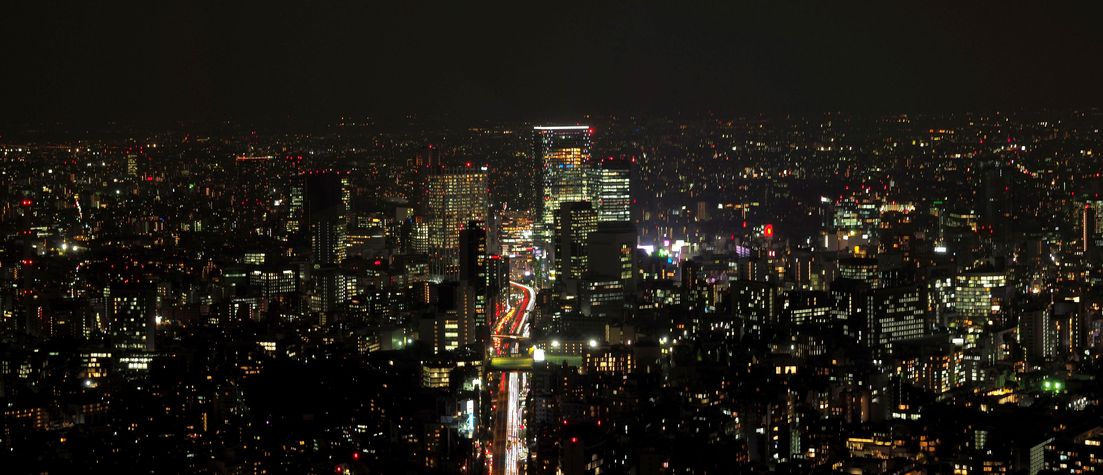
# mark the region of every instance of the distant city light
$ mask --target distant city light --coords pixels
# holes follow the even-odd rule
[[[533,130],[547,130],[551,131],[560,130],[588,130],[591,128],[585,125],[579,125],[577,126],[535,126]]]

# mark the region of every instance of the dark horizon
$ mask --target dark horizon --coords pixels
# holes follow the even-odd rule
[[[1093,26],[1094,8],[1034,8],[981,5],[958,6],[710,5],[687,11],[636,5],[557,5],[528,9],[499,4],[478,6],[443,4],[421,6],[365,4],[311,7],[283,4],[228,5],[46,6],[21,3],[4,5],[6,25],[0,37],[8,67],[0,82],[0,125],[63,123],[94,127],[112,122],[146,125],[229,120],[328,121],[340,116],[438,115],[459,120],[529,120],[597,114],[724,114],[846,112],[860,113],[1019,110],[1085,108],[1101,105],[1103,94],[1097,84],[1103,70],[1103,33]]]

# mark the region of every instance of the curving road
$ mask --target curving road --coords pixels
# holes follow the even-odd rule
[[[525,403],[528,392],[528,374],[518,371],[500,371],[490,375],[491,380],[497,379],[497,387],[491,389],[493,393],[491,451],[488,460],[491,475],[501,474],[512,475],[524,473],[528,454],[525,442]],[[525,348],[516,337],[528,338],[529,334],[529,315],[535,304],[535,290],[531,287],[515,282],[510,282],[511,290],[520,295],[515,305],[508,306],[493,327],[492,350],[494,356],[519,355]]]

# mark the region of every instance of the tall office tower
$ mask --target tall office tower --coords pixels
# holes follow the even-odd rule
[[[109,332],[114,350],[124,351],[149,352],[154,351],[154,339],[156,299],[155,288],[149,285],[131,285],[115,284],[105,289],[105,314],[109,323]]]
[[[780,319],[781,323],[789,325],[804,325],[825,326],[830,324],[834,317],[831,312],[833,307],[832,297],[829,293],[821,291],[809,291],[793,290],[785,293],[781,300]]]
[[[1086,329],[1089,319],[1084,317],[1071,302],[1056,302],[1052,313],[1056,334],[1056,354],[1058,358],[1066,358],[1081,354],[1084,349],[1085,339],[1088,335]]]
[[[329,313],[335,310],[350,297],[349,289],[350,276],[332,264],[325,264],[313,270],[312,281],[313,288],[310,303],[310,311],[322,313],[320,324],[329,324]]]
[[[330,171],[307,172],[305,179],[305,200],[306,218],[309,228],[312,257],[312,263],[316,265],[337,264],[344,260],[346,252],[345,239],[347,224],[347,195],[345,191],[348,179],[342,173]]]
[[[476,339],[481,341],[485,338],[484,332],[487,327],[487,315],[488,303],[491,299],[490,293],[488,269],[489,257],[487,251],[487,232],[476,222],[470,222],[465,229],[461,230],[459,238],[459,275],[460,291],[463,295],[461,313],[465,316],[470,315]]]
[[[276,167],[271,156],[256,156],[245,154],[236,157],[234,161],[233,188],[233,211],[237,218],[234,224],[243,233],[270,234],[271,229],[262,229],[269,217],[273,187],[276,177]]]
[[[553,246],[554,272],[551,277],[567,298],[578,296],[578,283],[586,275],[589,268],[589,258],[587,250],[591,233],[597,231],[597,213],[590,202],[563,202],[554,218],[554,242]]]
[[[779,312],[779,288],[775,283],[746,280],[738,280],[731,283],[730,288],[731,309],[733,314],[741,326],[743,332],[759,334],[765,325],[777,323]]]
[[[849,257],[838,259],[838,265],[839,275],[843,278],[863,281],[868,284],[871,288],[876,288],[880,286],[879,279],[880,274],[878,262],[876,258]]]
[[[249,274],[249,285],[258,290],[263,298],[269,299],[281,294],[292,294],[299,291],[299,274],[297,266],[290,264],[281,265],[277,263],[271,263],[252,270]]]
[[[88,338],[92,335],[90,326],[92,313],[87,301],[75,299],[66,298],[51,300],[46,324],[46,335],[57,338]]]
[[[486,223],[489,207],[489,198],[486,168],[482,167],[465,166],[443,169],[428,177],[426,200],[426,207],[428,215],[428,249],[431,255],[432,273],[440,278],[455,279],[459,272],[459,249],[460,233],[470,221]]]
[[[1033,364],[1042,364],[1056,356],[1057,344],[1057,327],[1050,308],[1047,306],[1022,312],[1019,317],[1018,328],[1018,336],[1019,342],[1023,349],[1026,360]]]
[[[534,128],[534,156],[536,165],[542,168],[537,175],[540,179],[540,183],[535,184],[539,197],[537,201],[537,221],[535,225],[534,244],[538,267],[537,272],[538,282],[544,286],[554,282],[554,270],[550,264],[554,262],[552,237],[556,215],[562,203],[570,202],[593,201],[594,197],[591,188],[591,170],[590,166],[592,129],[587,126],[539,126]]]
[[[629,222],[631,218],[631,198],[630,193],[631,159],[608,157],[600,162],[599,168],[595,171],[596,175],[596,192],[599,222]]]
[[[1095,231],[1095,227],[1094,225],[1096,210],[1093,209],[1090,204],[1085,204],[1081,216],[1081,234],[1082,252],[1088,252],[1091,246],[1092,237]]]
[[[484,286],[487,278],[487,233],[478,222],[471,221],[459,234],[459,272],[458,276],[460,281],[482,282]]]
[[[1007,275],[1001,272],[988,272],[973,271],[957,275],[955,279],[955,290],[956,306],[958,321],[951,322],[951,326],[973,327],[980,328],[987,325],[989,321],[999,314],[1001,310],[1001,302],[1007,282]]]
[[[1103,213],[1099,213],[1103,206],[1103,200],[1090,200],[1085,202],[1081,215],[1081,228],[1082,250],[1086,252],[1094,248],[1099,247],[1103,230]]]
[[[399,248],[403,254],[423,254],[427,255],[429,252],[429,224],[424,216],[418,215],[407,217],[399,226],[398,233]]]
[[[615,222],[600,222],[600,215],[596,231],[590,233],[587,249],[589,267],[582,290],[583,295],[581,307],[584,315],[603,317],[618,317],[630,315],[633,303],[631,297],[635,292],[636,247],[637,241],[635,228],[631,223],[619,221]]]
[[[137,177],[139,170],[139,157],[135,154],[131,153],[127,155],[127,175],[131,177]]]
[[[431,348],[434,354],[438,354],[444,351],[453,351],[475,342],[475,332],[472,315],[463,309],[472,307],[469,303],[470,294],[463,291],[457,282],[445,282],[437,286],[436,304],[433,314],[422,317],[419,323],[419,333],[421,341]]]
[[[871,288],[867,282],[860,280],[845,278],[841,278],[834,281],[830,287],[830,293],[832,300],[832,308],[833,319],[841,324],[844,332],[853,337],[860,343],[866,343],[869,337],[867,332],[869,325],[866,314],[869,295]]]
[[[1011,203],[1013,194],[1011,178],[1011,172],[1004,169],[1002,162],[981,162],[979,173],[982,173],[982,187],[978,197],[981,201],[977,207],[980,213],[980,227],[984,232],[998,240],[1002,240],[1007,234],[1010,224],[1013,220]]]
[[[588,245],[589,269],[592,275],[603,278],[613,278],[623,281],[626,290],[635,291],[636,248],[637,240],[635,227],[627,223],[607,223],[599,222],[594,232],[590,233]]]
[[[305,213],[304,187],[300,182],[290,188],[287,216],[285,222],[285,232],[288,237],[297,237],[302,229]]]
[[[741,430],[747,442],[747,452],[743,456],[752,461],[783,463],[794,458],[801,456],[800,440],[801,438],[799,401],[799,394],[790,388],[760,399],[745,404],[746,422]]]
[[[869,324],[867,345],[878,355],[892,352],[894,343],[922,337],[928,334],[928,326],[925,316],[926,307],[921,288],[914,285],[904,287],[877,289],[869,293],[866,316]]]

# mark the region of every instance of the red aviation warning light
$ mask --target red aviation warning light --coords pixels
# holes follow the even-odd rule
[[[763,231],[763,235],[766,237],[773,237],[774,233],[774,229],[772,224],[766,224]]]

